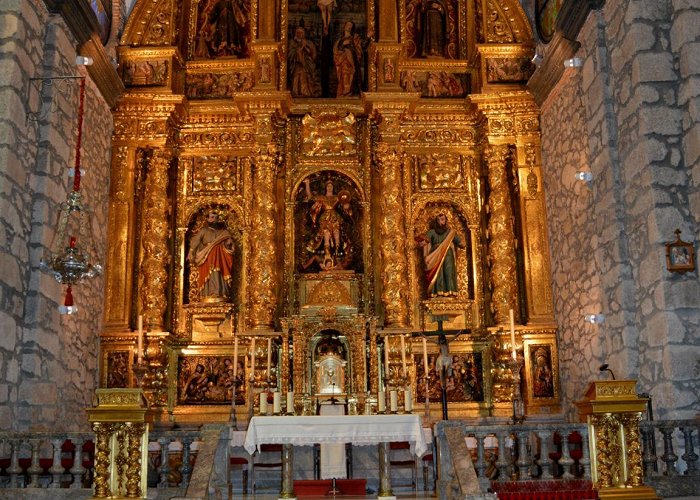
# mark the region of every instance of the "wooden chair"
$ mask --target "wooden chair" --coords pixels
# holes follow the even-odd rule
[[[228,476],[229,499],[233,498],[232,494],[233,486],[233,480],[232,475],[234,468],[241,467],[242,483],[242,490],[243,494],[247,494],[249,463],[248,457],[232,456],[229,459]]]
[[[410,443],[406,441],[399,442],[389,442],[389,455],[390,453],[389,462],[390,468],[403,469],[407,468],[411,470],[411,482],[412,490],[416,492],[417,476],[417,470],[416,461],[414,457],[410,455]]]
[[[256,473],[258,469],[265,470],[280,470],[280,489],[281,487],[282,455],[283,446],[280,444],[261,444],[258,451],[254,456],[252,461],[251,470],[252,489],[254,496],[257,488],[256,479]]]
[[[434,457],[433,453],[426,453],[421,459],[423,471],[423,488],[425,492],[429,490],[435,491],[436,483],[436,473]],[[429,477],[429,469],[432,468],[431,486],[430,489],[428,485]]]

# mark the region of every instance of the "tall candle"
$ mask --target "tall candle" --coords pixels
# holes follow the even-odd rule
[[[235,379],[237,375],[238,365],[238,337],[234,337],[234,345],[233,366],[233,375],[234,379]]]
[[[137,324],[138,322],[137,351],[137,361],[139,365],[142,364],[143,358],[143,316],[139,314]]]
[[[276,390],[273,394],[273,414],[278,415],[281,413],[281,392],[277,391]]]
[[[260,395],[260,415],[266,415],[268,410],[267,396],[267,392],[261,392]]]
[[[422,339],[423,349],[423,355],[424,373],[427,378],[429,371],[428,357],[427,350],[427,340],[424,336]]]
[[[401,345],[402,367],[404,376],[407,376],[406,353],[405,348],[405,339],[403,333],[400,337]]]
[[[288,391],[286,395],[286,410],[287,414],[294,414],[294,392],[292,391]]]
[[[392,413],[396,413],[398,409],[398,394],[397,390],[391,390],[390,393],[390,410]]]
[[[516,351],[515,334],[514,317],[514,313],[513,309],[509,309],[510,330],[512,349],[512,356],[515,360],[517,356]]]
[[[407,388],[404,393],[404,407],[405,411],[410,413],[412,411],[413,407],[412,392],[411,388]]]
[[[388,378],[389,376],[389,355],[390,347],[389,338],[387,335],[384,339],[384,344],[385,350],[384,348],[385,368],[385,377]]]
[[[271,367],[272,351],[271,338],[267,338],[267,377],[269,381],[271,378]]]
[[[252,337],[251,344],[251,367],[250,365],[251,378],[254,378],[255,374],[255,351],[256,337]]]
[[[378,412],[383,414],[386,410],[386,396],[385,391],[381,390],[379,391],[378,392]]]

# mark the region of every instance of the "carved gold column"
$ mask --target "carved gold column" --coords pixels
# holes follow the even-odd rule
[[[508,321],[510,308],[514,310],[517,318],[518,314],[516,262],[515,257],[515,241],[511,195],[507,172],[509,153],[508,145],[490,145],[486,152],[486,157],[488,165],[488,178],[490,189],[490,195],[488,201],[490,215],[489,224],[490,243],[489,248],[489,257],[491,261],[492,307],[496,323],[504,323]]]
[[[131,222],[134,214],[134,165],[136,161],[136,150],[133,146],[121,145],[115,145],[112,150],[110,178],[110,195],[108,229],[108,243],[105,278],[106,283],[105,302],[105,330],[123,330],[128,327],[131,308],[132,270],[134,254],[132,242],[133,238],[133,226]]]
[[[589,431],[589,443],[591,462],[591,478],[601,499],[642,499],[655,500],[659,498],[654,489],[643,484],[643,461],[639,428],[642,413],[646,408],[648,400],[637,396],[636,380],[606,380],[592,382],[588,385],[583,400],[576,402],[581,418],[587,420]]]
[[[404,156],[400,146],[389,145],[381,142],[377,147],[375,154],[380,171],[380,206],[379,245],[382,269],[382,287],[381,298],[384,310],[384,327],[389,328],[405,328],[408,323],[408,281],[407,262],[405,248],[406,237],[402,182],[403,174],[403,160]]]
[[[518,107],[519,111],[515,116],[517,153],[516,158],[519,189],[520,220],[523,231],[524,281],[528,322],[554,324],[548,237],[546,207],[542,183],[541,156],[541,144],[538,113],[534,103],[525,102]]]
[[[94,496],[98,498],[104,498],[112,496],[109,486],[110,466],[110,441],[112,433],[113,424],[102,422],[94,422],[92,428],[96,435],[94,466]]]
[[[169,250],[169,229],[170,203],[168,199],[168,172],[172,156],[172,152],[166,149],[155,149],[148,163],[146,177],[142,232],[142,243],[143,257],[141,263],[141,272],[142,278],[140,295],[143,315],[146,323],[151,330],[164,331],[166,326],[165,319],[168,278],[168,268],[171,256]]]

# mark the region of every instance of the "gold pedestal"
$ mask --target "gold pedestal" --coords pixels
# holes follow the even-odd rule
[[[639,422],[649,400],[636,396],[636,380],[607,380],[591,382],[585,392],[584,399],[576,403],[579,409],[581,417],[587,419],[589,434],[589,447],[591,451],[591,477],[601,499],[658,499],[654,489],[643,484],[643,473],[642,450],[640,441]]]

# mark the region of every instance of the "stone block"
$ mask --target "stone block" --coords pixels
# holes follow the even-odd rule
[[[627,9],[625,13],[625,22],[631,24],[636,20],[664,21],[669,19],[670,13],[667,6],[667,2],[660,2],[657,0],[632,0],[627,3]]]
[[[649,134],[672,135],[680,134],[681,130],[681,112],[676,108],[661,106],[649,106],[639,110],[639,133],[643,135]]]
[[[663,359],[664,372],[667,378],[676,382],[683,381],[692,381],[698,379],[695,371],[700,355],[700,346],[684,345],[667,345],[664,350],[664,361]]]
[[[15,351],[17,344],[17,338],[18,334],[16,321],[14,317],[10,315],[5,311],[0,311],[0,348],[11,352]]]
[[[679,59],[679,64],[680,74],[683,79],[700,73],[700,42],[693,42],[691,43],[686,43],[681,47]]]
[[[54,405],[57,401],[57,388],[55,383],[45,382],[39,382],[28,379],[23,379],[19,387],[19,399],[30,405]]]
[[[19,365],[17,359],[14,357],[8,359],[5,374],[5,381],[9,383],[16,383],[19,379]]]
[[[700,35],[700,10],[697,9],[681,11],[674,20],[671,29],[671,48],[673,52],[679,52],[682,46],[688,42],[694,42]]]
[[[634,85],[645,82],[661,82],[674,81],[678,79],[673,66],[673,55],[669,53],[646,52],[637,54],[632,61],[632,71],[631,80]]]
[[[700,123],[696,123],[691,129],[686,132],[683,138],[683,146],[686,166],[694,165],[700,158]]]

